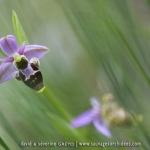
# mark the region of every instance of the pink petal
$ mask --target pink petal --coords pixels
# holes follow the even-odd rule
[[[14,76],[12,75],[15,70],[16,72],[16,69],[13,64],[14,63],[2,63],[0,66],[0,83],[1,83],[5,82],[9,80]]]
[[[91,103],[92,106],[95,111],[100,112],[101,110],[100,100],[99,102],[95,97],[91,97],[90,99]]]
[[[21,46],[19,48],[18,52],[21,56],[23,54],[26,46],[26,43],[24,41]]]
[[[107,137],[109,137],[110,139],[111,135],[111,134],[107,124],[102,120],[98,117],[94,119],[93,123],[96,129],[101,133]]]
[[[13,35],[9,35],[6,37],[4,37],[0,39],[0,46],[3,52],[8,56],[12,56],[14,52],[16,52],[18,49],[18,44],[15,37]]]
[[[13,57],[8,57],[4,58],[0,58],[0,60],[2,63],[13,62],[14,58],[13,60]]]
[[[24,51],[24,55],[29,59],[32,59],[30,58],[35,57],[39,59],[43,57],[49,50],[47,47],[39,45],[30,45],[26,46],[26,47]]]
[[[71,121],[71,125],[75,128],[76,128],[87,125],[92,122],[95,116],[93,114],[93,110],[91,110],[93,109],[89,110],[76,117],[76,118]]]

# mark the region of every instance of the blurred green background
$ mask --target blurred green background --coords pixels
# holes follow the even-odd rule
[[[24,85],[24,84],[14,79],[0,85],[0,135],[11,150],[27,149],[76,149],[72,147],[35,147],[20,147],[19,144],[22,141],[43,141],[47,142],[52,141],[57,142],[74,141],[70,133],[60,128],[54,123],[58,117],[67,123],[69,122],[54,106],[50,99],[56,100],[62,108],[66,110],[71,119],[83,112],[91,107],[89,101],[90,97],[94,96],[100,99],[105,93],[112,93],[118,103],[128,111],[132,111],[138,114],[142,114],[144,118],[143,122],[136,127],[130,128],[111,128],[112,138],[108,139],[101,134],[97,132],[93,125],[89,125],[85,127],[76,130],[88,141],[98,142],[115,141],[134,141],[142,143],[142,147],[133,148],[129,147],[119,148],[127,150],[129,149],[150,150],[150,121],[149,117],[150,111],[149,107],[150,87],[150,0],[93,0],[27,0],[23,1],[19,0],[0,0],[0,38],[9,34],[14,34],[12,22],[12,9],[16,12],[22,24],[28,38],[30,44],[38,44],[46,46],[50,48],[50,53],[41,59],[41,70],[43,74],[45,83],[47,88],[50,92],[49,94],[38,94]],[[115,147],[107,148],[116,150]],[[5,56],[1,52],[0,57]],[[50,113],[53,117],[48,116]],[[85,149],[93,149],[89,147]],[[94,149],[101,149],[95,147]]]

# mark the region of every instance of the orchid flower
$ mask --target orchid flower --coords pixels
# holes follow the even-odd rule
[[[81,127],[87,125],[91,123],[93,123],[93,124],[98,131],[107,137],[111,138],[109,137],[111,137],[111,133],[110,132],[107,124],[104,120],[101,113],[101,107],[100,103],[96,98],[92,98],[91,101],[92,109],[89,110],[76,117],[77,118],[73,119],[71,123],[72,127],[76,128]]]
[[[92,109],[89,110],[83,113],[74,119],[73,119],[71,123],[72,127],[76,128],[80,127],[93,123],[96,129],[101,133],[107,137],[111,137],[111,134],[108,127],[129,127],[137,125],[137,123],[142,122],[143,118],[143,116],[142,115],[138,115],[134,113],[130,113],[128,112],[117,104],[114,100],[113,95],[110,93],[106,93],[102,98],[102,102],[101,106],[100,103],[96,98],[92,98],[91,101]]]
[[[9,57],[1,58],[0,57],[0,61],[3,63],[0,66],[0,83],[6,82],[7,81],[13,78],[13,76],[14,72],[19,70],[19,72],[25,77],[25,81],[26,80],[36,73],[35,69],[33,68],[30,62],[31,59],[33,58],[37,59],[36,60],[41,58],[47,53],[49,49],[47,47],[39,45],[27,45],[27,47],[24,41],[20,47],[19,47],[16,39],[13,35],[9,35],[0,39],[0,46],[1,50]],[[34,61],[35,63],[35,60]]]

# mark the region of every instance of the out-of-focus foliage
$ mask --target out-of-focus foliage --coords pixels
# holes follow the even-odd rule
[[[14,34],[12,20],[12,9],[16,12],[24,29],[30,43],[45,45],[51,49],[50,53],[41,59],[41,65],[40,70],[42,71],[47,89],[47,93],[38,94],[27,87],[22,83],[14,79],[10,81],[0,85],[0,136],[11,149],[19,150],[20,149],[36,149],[32,147],[19,147],[20,141],[43,141],[47,142],[52,141],[57,142],[64,141],[73,142],[78,136],[78,134],[82,135],[79,140],[83,140],[96,142],[117,141],[128,141],[141,142],[142,146],[138,149],[147,150],[150,148],[150,121],[149,117],[150,111],[149,107],[150,87],[150,41],[150,0],[127,0],[123,1],[119,0],[38,0],[28,0],[24,1],[16,0],[0,0],[0,38],[9,34]],[[71,119],[91,107],[89,101],[91,95],[100,98],[107,92],[112,93],[119,104],[128,111],[134,112],[138,114],[142,114],[144,118],[143,122],[136,127],[130,128],[110,128],[113,136],[110,140],[98,133],[92,125],[80,128],[73,132],[70,137],[71,129],[68,124],[70,120],[65,118]],[[69,147],[52,147],[53,149],[72,149]],[[65,110],[68,117],[61,113],[61,108]],[[5,55],[0,51],[0,58]],[[133,149],[133,148],[125,147],[121,149]],[[116,149],[116,146],[109,149]],[[43,149],[51,149],[49,148],[43,147]]]

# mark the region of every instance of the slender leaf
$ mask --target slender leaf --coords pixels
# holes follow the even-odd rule
[[[0,138],[0,145],[6,150],[10,150],[7,145],[1,137]]]
[[[83,137],[75,130],[66,122],[58,116],[53,114],[48,114],[49,118],[50,116],[51,122],[58,132],[64,136],[69,140],[76,141],[83,141]]]
[[[20,44],[25,41],[26,41],[27,45],[28,43],[28,41],[26,35],[20,22],[18,18],[16,13],[15,12],[14,10],[12,13],[12,18],[13,24],[15,35],[17,39],[19,44]]]

